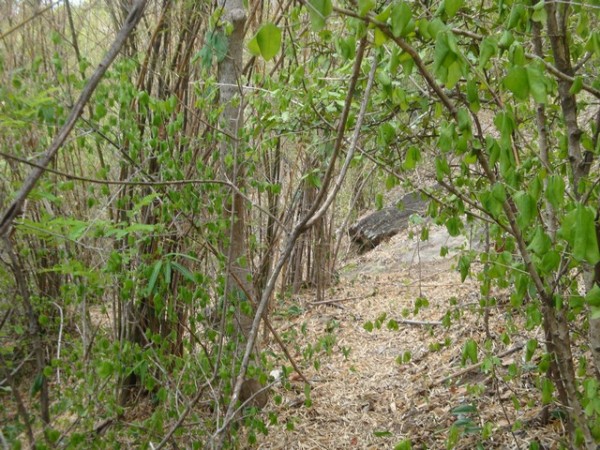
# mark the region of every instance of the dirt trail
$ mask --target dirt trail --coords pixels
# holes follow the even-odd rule
[[[311,305],[315,298],[310,292],[292,301],[303,306],[304,314],[275,321],[281,335],[290,341],[290,350],[312,382],[311,407],[303,406],[303,385],[292,377],[292,391],[277,387],[274,394],[283,397],[281,406],[271,401],[265,411],[278,413],[278,424],[269,426],[269,435],[259,437],[259,448],[280,449],[373,449],[392,448],[404,439],[410,439],[414,448],[445,448],[451,425],[458,419],[451,411],[460,406],[476,405],[476,412],[465,412],[460,418],[471,422],[474,430],[488,422],[493,436],[483,444],[486,448],[526,448],[535,436],[551,449],[559,430],[528,429],[524,432],[510,433],[515,420],[528,421],[540,411],[526,406],[527,399],[533,391],[524,376],[517,382],[496,382],[497,378],[482,375],[478,370],[465,371],[461,361],[463,347],[468,338],[483,344],[485,336],[482,316],[477,313],[479,291],[474,282],[461,283],[452,257],[439,258],[440,245],[445,245],[452,249],[467,243],[463,240],[448,237],[442,229],[432,230],[429,243],[421,243],[417,252],[416,241],[405,234],[396,236],[372,251],[349,261],[341,271],[340,283],[328,292],[329,305]],[[491,332],[494,337],[493,352],[499,354],[520,346],[519,342],[501,344],[498,338],[502,330],[501,310],[494,308],[490,313]],[[455,448],[475,448],[481,433],[461,435]],[[506,366],[521,355],[515,351],[503,358],[497,375],[506,374]],[[451,307],[454,318],[448,328],[439,323]],[[365,323],[375,323],[385,314],[380,329],[366,330]],[[423,306],[416,312],[417,298],[427,299]],[[522,404],[523,408],[515,412],[513,401]],[[460,374],[447,382],[442,380],[453,374]],[[511,402],[504,413],[502,402]],[[288,423],[293,423],[293,430],[286,429]]]

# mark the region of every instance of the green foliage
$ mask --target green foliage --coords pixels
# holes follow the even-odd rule
[[[206,40],[203,47],[196,55],[192,61],[200,60],[202,66],[206,69],[210,68],[215,58],[217,62],[221,62],[226,57],[228,46],[228,41],[226,35],[221,31],[215,31],[217,30],[207,33]]]
[[[476,341],[469,339],[463,347],[462,356],[461,360],[463,365],[468,361],[473,364],[476,364],[478,361],[478,346]]]
[[[310,0],[307,4],[307,8],[309,13],[312,26],[314,31],[318,31],[325,27],[326,21],[330,14],[332,13],[333,9],[332,0]]]
[[[312,0],[283,12],[285,26],[267,15],[262,24],[249,24],[247,49],[267,62],[280,57],[282,64],[250,67],[241,81],[247,121],[240,132],[238,155],[218,153],[227,142],[220,125],[219,87],[214,65],[226,57],[232,25],[197,2],[173,2],[164,31],[144,30],[118,59],[96,91],[74,133],[52,165],[57,170],[103,180],[121,180],[129,185],[86,183],[47,172],[36,187],[15,229],[16,249],[28,271],[35,321],[43,327],[46,354],[54,356],[60,321],[54,302],[63,310],[69,325],[83,330],[87,315],[107,317],[116,322],[99,328],[91,342],[70,336],[61,356],[35,372],[26,388],[38,397],[44,378],[52,382],[58,368],[70,382],[52,414],[75,410],[82,421],[62,443],[75,446],[100,444],[85,439],[96,418],[122,413],[113,389],[122,378],[134,375],[157,404],[139,426],[159,436],[180,410],[181,396],[190,395],[215,372],[215,391],[226,397],[239,364],[230,336],[235,335],[235,309],[252,312],[246,295],[226,295],[226,258],[218,252],[231,240],[226,214],[232,192],[213,181],[222,181],[220,165],[245,169],[249,181],[238,186],[248,200],[249,232],[253,237],[245,259],[249,267],[277,250],[277,243],[267,241],[267,214],[293,224],[302,195],[320,190],[332,152],[334,131],[344,104],[359,39],[368,36],[368,55],[378,55],[376,81],[359,138],[362,153],[352,161],[352,175],[364,173],[367,163],[379,166],[377,180],[389,190],[419,179],[428,171],[451,189],[429,208],[430,216],[454,237],[474,231],[494,249],[465,251],[455,260],[461,278],[481,282],[481,296],[471,311],[483,313],[492,307],[502,309],[501,344],[508,345],[526,335],[525,358],[508,365],[506,376],[512,380],[534,372],[540,405],[557,402],[554,359],[529,332],[549,323],[549,313],[569,331],[589,327],[588,308],[596,318],[600,313],[600,290],[597,285],[583,294],[579,275],[600,260],[596,234],[599,191],[595,162],[576,161],[578,152],[593,160],[598,152],[591,87],[597,88],[600,35],[591,4],[572,4],[565,22],[573,73],[557,76],[558,64],[546,30],[553,20],[545,3],[500,2],[481,6],[462,0],[444,0],[433,5],[397,0],[384,5],[372,0],[335,4],[330,0]],[[53,139],[85,80],[80,74],[97,64],[109,43],[90,51],[90,35],[79,38],[83,57],[75,55],[65,30],[44,29],[35,21],[14,33],[15,52],[28,57],[0,54],[0,150],[32,162]],[[281,335],[315,368],[335,350],[339,322],[329,321],[323,336],[310,336],[306,324]],[[600,414],[597,382],[586,364],[580,364],[572,387],[592,434],[597,440]],[[484,442],[492,432],[492,425],[479,420],[476,404],[456,407],[446,444],[451,449],[469,434]],[[462,349],[461,364],[480,364],[489,375],[503,367],[488,345],[469,336]],[[1,159],[0,190],[13,197],[28,172],[15,162]],[[28,352],[26,317],[17,317],[2,332],[13,336],[2,357]],[[126,335],[124,311],[149,311],[136,333],[143,335],[144,345],[118,338]],[[364,60],[345,131],[354,129],[370,61]],[[398,331],[399,321],[375,312],[363,329]],[[263,417],[256,411],[246,419],[250,444],[268,430]],[[441,322],[448,329],[469,313],[454,298]],[[189,441],[203,443],[221,417],[197,417],[192,420],[206,425]],[[99,40],[105,35],[110,11],[100,8],[90,33]],[[563,106],[565,93],[571,93],[579,129],[570,129]],[[17,287],[8,268],[1,266],[0,287],[13,297]],[[419,295],[402,316],[420,313],[436,300]],[[134,445],[149,445],[150,435],[122,429],[111,436],[127,433]],[[379,187],[370,190],[368,207],[385,208],[385,196]],[[587,346],[583,333],[570,334],[573,355]],[[149,185],[149,181],[176,182],[193,177],[204,182],[186,185]],[[281,317],[301,316],[303,307],[288,303]],[[440,335],[428,350],[441,352],[452,343]],[[206,307],[217,309],[222,330],[210,322]],[[198,44],[169,24],[204,37]],[[337,199],[339,211],[350,208],[344,190]],[[541,33],[542,57],[534,56],[537,29]],[[50,444],[60,438],[52,425],[45,434]],[[13,439],[24,431],[18,424],[4,434]],[[44,44],[26,41],[39,32],[48,38]],[[412,359],[408,349],[395,360],[404,365]],[[145,40],[159,35],[157,51]],[[276,176],[278,159],[287,177]],[[408,438],[395,448],[412,448]],[[192,28],[195,17],[210,17]],[[101,408],[85,402],[92,395]],[[147,13],[150,27],[159,19]],[[421,238],[426,239],[430,228],[422,227]],[[472,386],[469,393],[476,396],[481,386]],[[508,302],[497,292],[508,289]],[[304,30],[309,17],[313,33]],[[339,347],[346,359],[351,349]],[[201,73],[187,62],[200,63]],[[0,305],[3,315],[11,305]],[[581,429],[573,442],[585,436]]]
[[[411,450],[412,448],[412,444],[410,440],[409,439],[405,439],[398,443],[394,448],[394,450]]]
[[[466,75],[466,66],[454,35],[451,31],[443,30],[438,32],[436,38],[434,64],[433,70],[440,80],[449,89],[453,88],[460,79]]]
[[[267,61],[271,59],[279,52],[281,44],[281,31],[274,23],[267,23],[261,27],[254,37],[248,42],[248,48],[252,54],[256,56],[260,55]]]
[[[412,12],[407,3],[403,1],[399,1],[394,3],[391,9],[390,19],[392,32],[395,37],[405,36],[414,29],[414,22],[412,19]]]
[[[574,258],[578,261],[594,264],[600,260],[600,256],[595,229],[595,214],[594,210],[581,204],[577,204],[573,210],[567,213],[561,223],[560,234],[569,244],[572,250]]]

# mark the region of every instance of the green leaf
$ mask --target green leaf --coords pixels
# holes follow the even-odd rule
[[[527,248],[532,251],[537,255],[542,256],[547,252],[548,252],[552,244],[550,237],[544,232],[543,227],[539,226],[536,230],[534,237],[530,243]]]
[[[590,37],[585,48],[589,51],[595,53],[597,57],[598,56],[600,55],[600,32],[596,31],[590,35]]]
[[[465,131],[469,131],[470,133],[471,127],[471,119],[468,111],[464,108],[459,108],[457,116],[458,130],[462,132]]]
[[[545,405],[550,404],[552,401],[553,394],[554,390],[554,386],[551,380],[550,379],[545,377],[542,382],[542,403]]]
[[[572,85],[569,91],[570,94],[575,95],[579,93],[582,90],[583,86],[583,77],[581,76],[577,76],[574,80]]]
[[[398,179],[395,175],[391,174],[387,174],[389,175],[386,178],[386,182],[385,182],[387,191],[388,190],[390,190],[399,184],[399,180]]]
[[[134,203],[132,211],[137,212],[141,211],[144,207],[150,205],[158,198],[159,198],[159,194],[157,193],[153,193],[143,197]]]
[[[310,15],[311,23],[313,31],[319,31],[326,26],[326,20],[333,11],[332,0],[309,0],[307,7]]]
[[[396,139],[396,130],[394,126],[389,122],[385,122],[379,127],[378,132],[378,144],[388,146]]]
[[[164,265],[163,272],[164,275],[165,285],[169,286],[171,282],[172,272],[172,264],[171,262],[167,260]]]
[[[450,235],[450,236],[455,237],[459,235],[462,227],[462,223],[459,217],[450,217],[446,222],[446,227]]]
[[[487,37],[482,40],[480,45],[479,64],[479,68],[484,68],[491,57],[492,57],[496,54],[498,47],[497,41],[491,37]]]
[[[451,89],[459,82],[463,75],[463,69],[464,67],[460,59],[456,59],[448,68],[448,77],[446,80],[446,88]]]
[[[388,39],[388,38],[385,34],[380,28],[376,28],[374,34],[374,42],[375,46],[379,47],[383,45]]]
[[[356,49],[356,40],[354,36],[348,36],[347,38],[343,38],[339,39],[337,43],[340,54],[347,60],[354,58]]]
[[[536,102],[543,104],[547,103],[547,98],[546,85],[545,78],[543,72],[535,67],[530,66],[526,68],[527,72],[527,76],[530,93]]]
[[[434,70],[437,76],[445,85],[449,89],[453,88],[465,73],[465,66],[457,44],[455,36],[449,31],[440,31],[437,35],[434,56]]]
[[[444,152],[449,152],[455,147],[456,143],[456,138],[455,127],[454,123],[446,123],[444,124],[440,124],[439,138],[437,144],[440,150]]]
[[[362,17],[366,16],[376,5],[376,4],[375,0],[358,0],[359,14]]]
[[[519,211],[519,214],[517,218],[518,225],[523,229],[529,226],[537,214],[537,205],[535,201],[528,193],[523,192],[519,192],[514,196],[515,203]]]
[[[477,82],[473,79],[469,79],[466,86],[467,90],[467,99],[472,111],[476,114],[480,109],[480,103],[479,98],[480,94]]]
[[[49,442],[53,444],[56,444],[59,438],[61,437],[62,433],[58,430],[50,428],[47,428],[44,433]]]
[[[380,22],[386,22],[390,16],[391,12],[391,8],[392,6],[393,5],[389,4],[384,8],[385,9],[381,12],[376,16],[375,15],[375,20],[379,21]]]
[[[279,52],[281,45],[281,30],[274,23],[267,23],[261,27],[249,45],[249,49],[252,41],[256,40],[256,46],[259,50],[261,55],[266,61],[270,60]]]
[[[374,436],[379,437],[387,437],[392,436],[392,433],[389,431],[375,431],[373,432]]]
[[[404,170],[410,170],[415,168],[417,164],[421,159],[421,153],[418,147],[412,146],[407,150],[403,166]]]
[[[161,402],[163,402],[167,399],[168,393],[168,391],[163,387],[161,387],[156,394],[156,398]]]
[[[478,349],[477,342],[470,338],[465,344],[463,348],[462,357],[462,361],[464,365],[468,359],[474,364],[478,362]]]
[[[102,378],[107,378],[112,375],[114,371],[114,367],[112,362],[110,361],[102,361],[97,367],[97,371],[98,375]]]
[[[499,41],[498,42],[498,47],[502,49],[506,49],[509,48],[514,41],[515,39],[513,35],[509,30],[505,30],[502,35]]]
[[[493,198],[501,204],[503,204],[506,200],[507,196],[506,195],[506,191],[504,186],[502,183],[496,182],[493,186],[491,192]]]
[[[525,52],[523,46],[519,42],[512,44],[509,50],[509,54],[511,66],[525,66],[526,62],[525,56]]]
[[[396,331],[399,329],[399,325],[397,321],[393,319],[390,319],[387,324],[387,327],[389,330]]]
[[[379,210],[383,209],[384,203],[384,199],[383,194],[379,193],[377,193],[375,199],[375,203],[377,210]]]
[[[547,180],[547,186],[545,194],[547,199],[551,205],[555,208],[559,208],[562,203],[564,199],[565,185],[564,179],[558,175],[550,175]]]
[[[600,307],[600,287],[596,284],[595,283],[591,290],[587,293],[585,297],[585,301],[591,306],[596,307]]]
[[[477,412],[477,407],[473,405],[469,404],[464,404],[454,408],[451,410],[451,414],[455,416],[463,415],[476,414]]]
[[[405,439],[398,443],[394,448],[394,450],[412,450],[412,444],[410,440],[409,439]]]
[[[124,228],[123,232],[128,233],[137,233],[137,232],[149,234],[155,231],[156,229],[156,225],[139,223],[134,223]]]
[[[419,22],[419,31],[425,36],[431,39],[436,38],[439,33],[447,29],[447,25],[443,21],[438,18],[428,21],[426,19]]]
[[[437,157],[435,161],[436,171],[436,176],[438,180],[442,180],[444,177],[444,175],[449,175],[450,173],[450,168],[448,162],[445,158]]]
[[[444,0],[444,6],[446,14],[448,18],[452,18],[458,11],[462,6],[464,1],[465,0]]]
[[[508,30],[518,26],[520,23],[527,19],[527,15],[526,10],[524,5],[520,3],[514,3],[511,10],[507,26]]]
[[[448,43],[447,32],[439,32],[436,38],[436,42],[434,54],[434,70],[442,82],[445,82],[447,78],[447,66],[446,61],[448,57],[452,58],[454,56],[450,50]]]
[[[409,24],[412,18],[412,13],[410,7],[404,1],[400,1],[402,2],[397,3],[392,7],[391,16],[391,23],[392,33],[395,37],[399,37],[405,35],[409,28]]]
[[[458,267],[461,275],[461,282],[465,281],[469,273],[471,263],[471,259],[465,255],[461,256],[458,263]]]
[[[568,242],[572,249],[573,255],[576,260],[581,262],[585,261],[592,265],[600,261],[600,252],[599,252],[595,226],[595,211],[591,207],[587,207],[579,203],[576,208],[564,216],[559,233]]]
[[[228,39],[226,35],[221,31],[217,31],[213,35],[212,43],[217,61],[218,63],[222,62],[227,54],[228,48]]]
[[[541,173],[537,173],[539,174],[533,178],[528,189],[528,192],[536,202],[540,199],[543,189],[543,183],[542,179],[543,177]]]
[[[259,47],[257,38],[255,36],[248,42],[247,47],[250,52],[253,56],[260,56],[261,54],[260,47]]]
[[[529,339],[526,344],[526,350],[525,361],[531,361],[536,349],[538,348],[538,341],[535,339]]]
[[[519,100],[527,100],[529,95],[530,90],[529,86],[527,70],[523,67],[518,66],[512,68],[504,79],[503,82],[504,86],[512,92],[515,97]]]
[[[162,267],[163,262],[164,261],[160,260],[154,264],[153,272],[152,273],[145,291],[145,296],[149,296],[153,294],[160,271]]]
[[[200,59],[201,66],[206,69],[210,68],[212,61],[212,49],[208,45],[204,45],[200,51],[196,54],[192,60],[192,63],[194,63]]]
[[[393,76],[397,73],[397,70],[401,62],[401,52],[397,46],[394,46],[389,57],[388,69],[390,74]]]
[[[30,390],[30,393],[31,397],[35,396],[37,393],[41,391],[43,385],[44,377],[43,373],[39,372],[36,376]]]
[[[105,117],[107,113],[107,110],[105,105],[101,103],[97,103],[95,107],[94,117],[97,121]]]
[[[372,332],[374,328],[374,324],[370,321],[367,321],[363,326],[364,329],[369,332]]]
[[[107,262],[106,267],[107,272],[112,273],[116,273],[120,271],[121,271],[123,262],[122,260],[122,256],[119,252],[115,251],[113,251],[110,255]]]
[[[542,260],[540,266],[541,270],[545,273],[549,273],[555,270],[559,267],[561,258],[560,254],[556,251],[550,251],[543,255]]]
[[[533,12],[531,16],[531,20],[535,22],[539,22],[545,24],[547,19],[547,14],[545,8],[545,1],[541,0],[533,6]]]
[[[176,262],[171,262],[171,266],[184,277],[184,278],[193,283],[197,283],[197,280],[193,273],[188,269],[184,266]]]

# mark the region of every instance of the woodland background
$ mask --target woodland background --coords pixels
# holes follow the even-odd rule
[[[434,322],[426,311],[437,300],[418,288],[398,310],[365,319],[360,328],[371,337],[383,328],[394,332],[413,319],[438,341],[428,351],[458,346],[457,368],[481,373],[448,412],[455,420],[438,423],[421,436],[418,427],[376,431],[374,448],[596,448],[600,439],[600,253],[599,249],[600,5],[597,0],[421,0],[143,1],[87,1],[5,0],[0,3],[0,263],[0,444],[5,448],[173,447],[214,448],[276,447],[267,435],[290,432],[309,417],[321,363],[336,355],[368,355],[337,340],[338,318],[318,329],[292,319],[303,314],[308,303],[323,306],[348,282],[348,228],[363,212],[397,204],[399,193],[414,192],[429,202],[425,213],[410,216],[410,237],[424,243],[442,227],[450,237],[476,235],[477,246],[465,245],[452,261],[458,277],[472,286],[475,298],[466,309],[452,296]],[[507,418],[525,406],[536,411],[535,422],[484,419],[487,388],[521,383],[526,394],[490,395]],[[410,365],[413,351],[405,351],[377,370]],[[333,435],[324,449],[368,446]],[[545,429],[549,443],[514,433],[526,427]],[[457,341],[455,331],[478,325],[481,330]],[[293,405],[283,402],[284,393],[297,389],[301,400]],[[451,393],[453,380],[441,379]],[[502,359],[518,349],[520,357]],[[513,440],[498,440],[503,431]]]

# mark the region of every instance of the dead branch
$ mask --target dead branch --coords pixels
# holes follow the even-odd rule
[[[483,363],[483,361],[472,365],[465,368],[461,370],[429,384],[426,388],[421,390],[420,393],[433,388],[434,387],[443,384],[448,381],[466,374],[467,373],[480,367]],[[496,356],[499,358],[503,358],[518,351],[522,349],[524,345],[520,344]]]
[[[358,300],[363,299],[368,296],[362,295],[364,296],[360,296],[341,298],[326,300],[322,301],[308,302],[308,304],[313,306],[325,304],[331,304],[345,301]]]

